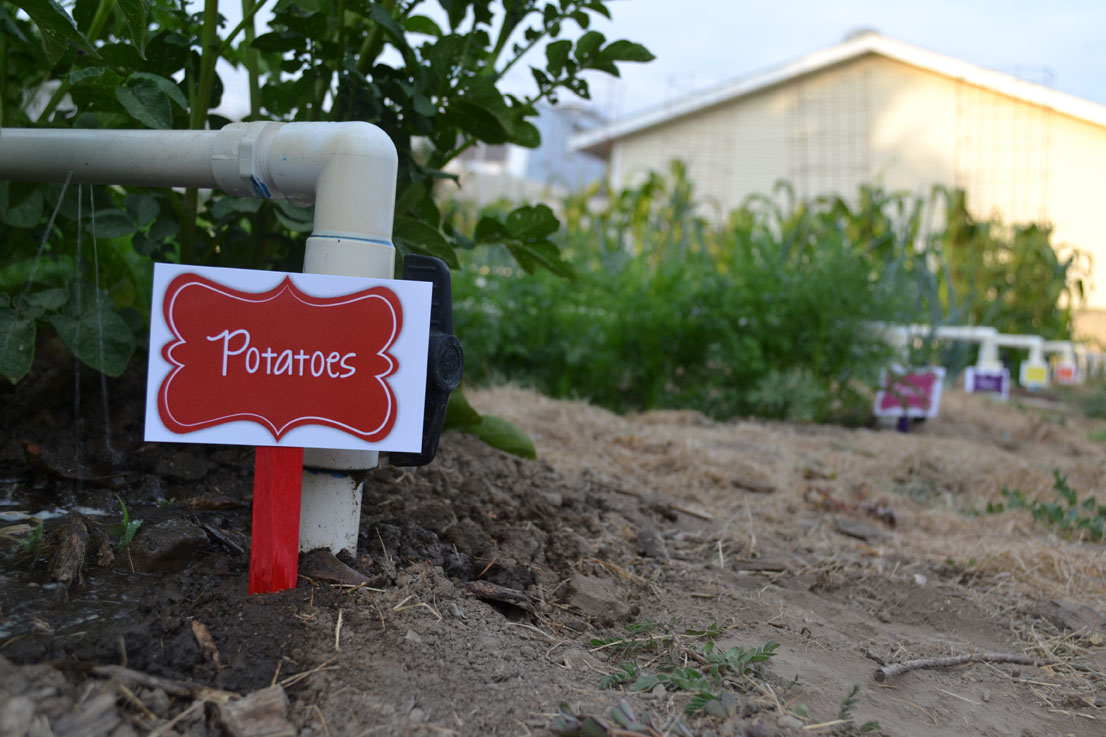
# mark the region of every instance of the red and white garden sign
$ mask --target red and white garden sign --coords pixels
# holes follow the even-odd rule
[[[154,441],[419,452],[421,443],[431,285],[421,282],[157,264],[155,270],[145,440]]]
[[[155,266],[145,434],[146,441],[228,444],[259,446],[251,553],[251,592],[294,586],[299,527],[299,490],[303,448],[420,452],[422,440],[432,285],[424,282],[159,264]],[[260,463],[261,458],[278,459],[281,469],[272,472],[273,463]],[[270,445],[299,452],[264,452]]]
[[[946,373],[944,367],[935,366],[909,369],[894,367],[882,372],[880,383],[881,388],[877,392],[873,412],[876,417],[889,417],[932,418],[937,416],[940,404],[943,383]]]

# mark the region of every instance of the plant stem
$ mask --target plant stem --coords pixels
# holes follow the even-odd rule
[[[339,0],[337,12],[338,25],[337,34],[337,47],[335,57],[333,73],[336,83],[329,119],[333,121],[339,120],[338,93],[341,87],[342,74],[347,41],[346,12],[346,0]],[[329,77],[327,82],[329,86]]]
[[[102,0],[85,35],[89,42],[93,42],[99,38],[104,29],[114,7],[115,0]],[[70,90],[70,83],[67,78],[62,80],[49,99],[42,111],[36,119],[36,123],[41,123],[47,121]]]
[[[246,8],[249,0],[243,0],[243,18],[239,23],[222,41],[219,47],[217,58],[223,56],[230,48],[234,39],[245,30],[247,36],[246,43],[251,46],[255,33],[253,19],[265,4],[265,0],[255,3],[247,12]],[[249,49],[256,66],[256,51]]]
[[[253,119],[259,117],[261,107],[258,62],[258,52],[252,48],[255,37],[254,15],[264,2],[255,2],[255,0],[242,0],[242,6],[244,30],[244,40],[246,47],[243,56],[243,63],[248,72],[249,82],[250,115]]]
[[[218,0],[205,0],[203,25],[201,37],[202,48],[199,78],[191,105],[189,120],[191,129],[197,130],[205,128],[214,79],[214,71],[220,48],[217,34],[218,26]],[[195,263],[196,255],[196,221],[199,207],[198,190],[189,188],[184,195],[184,216],[181,232],[181,262],[186,263]]]
[[[7,125],[8,110],[7,101],[7,78],[8,74],[7,65],[7,34],[0,34],[0,128]]]
[[[115,0],[102,0],[99,5],[86,33],[86,38],[91,42],[99,38],[110,16],[115,4]]]
[[[380,53],[383,43],[380,29],[378,24],[372,22],[358,53],[357,68],[362,75],[366,74]],[[385,0],[380,3],[390,14],[394,7],[394,0]]]

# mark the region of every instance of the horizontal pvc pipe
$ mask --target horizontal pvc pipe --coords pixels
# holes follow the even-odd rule
[[[1075,349],[1072,341],[1062,340],[1055,341],[1045,341],[1043,345],[1043,349],[1046,354],[1058,354],[1062,362],[1074,364],[1076,360],[1075,355]]]
[[[945,340],[952,340],[964,342],[981,342],[998,334],[996,328],[985,326],[942,326],[935,329],[935,333],[937,338]]]
[[[999,333],[995,337],[996,344],[1005,347],[1010,347],[1035,351],[1043,352],[1044,339],[1039,336],[1032,335],[1004,334]]]
[[[212,151],[220,132],[209,131],[98,130],[24,129],[1,128],[0,133],[0,179],[45,182],[64,181],[71,172],[73,181],[110,185],[212,188],[218,186],[212,167]]]
[[[332,123],[293,123],[251,122],[229,124],[218,131],[41,129],[0,129],[0,179],[27,181],[72,181],[136,186],[218,188],[237,196],[285,199],[300,205],[316,204],[313,236],[356,238],[368,248],[390,248],[398,155],[392,142],[378,127],[362,122]]]

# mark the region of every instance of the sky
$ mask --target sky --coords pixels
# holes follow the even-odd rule
[[[593,26],[611,38],[624,38],[643,43],[658,59],[644,65],[625,65],[621,80],[599,79],[593,83],[593,97],[601,112],[614,119],[784,62],[842,41],[849,32],[866,27],[906,43],[1041,82],[1048,76],[1049,86],[1106,105],[1106,0],[1064,0],[1037,2],[1018,0],[782,0],[751,2],[744,0],[613,0],[609,6],[614,19]]]
[[[612,40],[623,38],[644,44],[657,58],[652,63],[623,65],[620,79],[597,73],[589,76],[594,106],[610,120],[622,117],[787,61],[842,41],[849,32],[866,28],[907,43],[1012,74],[1106,105],[1106,0],[909,0],[608,0],[613,20],[600,19],[591,25]],[[534,90],[527,64],[521,63],[505,79],[505,90],[524,94]],[[222,8],[232,26],[240,19],[240,3],[223,1]],[[230,89],[244,92],[245,82],[224,70],[220,73]],[[526,61],[543,66],[544,53],[537,48]],[[428,11],[439,10],[436,2],[429,0],[423,6]]]

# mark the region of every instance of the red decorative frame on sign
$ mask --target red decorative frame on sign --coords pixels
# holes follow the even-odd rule
[[[171,432],[183,434],[235,421],[251,421],[266,427],[277,442],[292,429],[306,424],[333,427],[371,443],[387,437],[396,421],[397,398],[387,380],[398,368],[398,361],[388,353],[402,329],[403,316],[399,298],[390,288],[379,286],[344,296],[317,298],[303,292],[287,277],[276,287],[264,293],[243,292],[194,274],[181,274],[170,283],[163,301],[165,321],[174,339],[161,348],[162,357],[173,367],[158,390],[158,410],[163,423]]]

